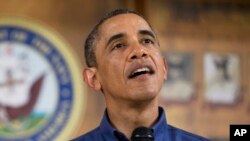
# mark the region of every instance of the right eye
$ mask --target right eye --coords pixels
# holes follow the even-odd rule
[[[125,46],[125,44],[123,43],[118,43],[114,45],[113,49],[119,49]]]

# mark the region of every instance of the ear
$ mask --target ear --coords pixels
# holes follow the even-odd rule
[[[87,84],[88,86],[98,91],[101,89],[101,85],[98,79],[97,78],[97,71],[95,67],[91,67],[93,68],[84,68],[83,73],[84,80]]]
[[[163,66],[164,75],[164,79],[167,80],[167,76],[168,68],[167,61],[165,57],[163,57],[163,61],[164,67]]]

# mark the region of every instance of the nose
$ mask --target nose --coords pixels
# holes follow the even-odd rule
[[[135,59],[139,59],[148,57],[148,53],[146,49],[144,49],[146,48],[140,45],[137,45],[133,47],[131,52],[129,56],[129,60],[131,61]]]

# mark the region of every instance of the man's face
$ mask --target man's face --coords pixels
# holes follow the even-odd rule
[[[97,73],[96,75],[99,82],[104,93],[105,97],[111,97],[116,99],[120,99],[132,101],[138,101],[149,100],[155,98],[159,92],[162,86],[163,82],[166,77],[166,66],[165,61],[161,54],[159,45],[155,35],[150,27],[145,20],[138,16],[134,14],[122,14],[113,17],[104,22],[99,29],[98,40],[95,44],[95,50],[97,65],[96,71]]]

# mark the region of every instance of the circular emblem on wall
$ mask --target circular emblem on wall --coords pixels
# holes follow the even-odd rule
[[[65,43],[59,35],[39,24],[26,19],[16,18],[0,18],[0,140],[9,141],[32,141],[67,140],[75,130],[80,121],[80,119],[83,115],[85,99],[83,91],[83,87],[80,74],[80,64],[72,51],[70,46]]]

